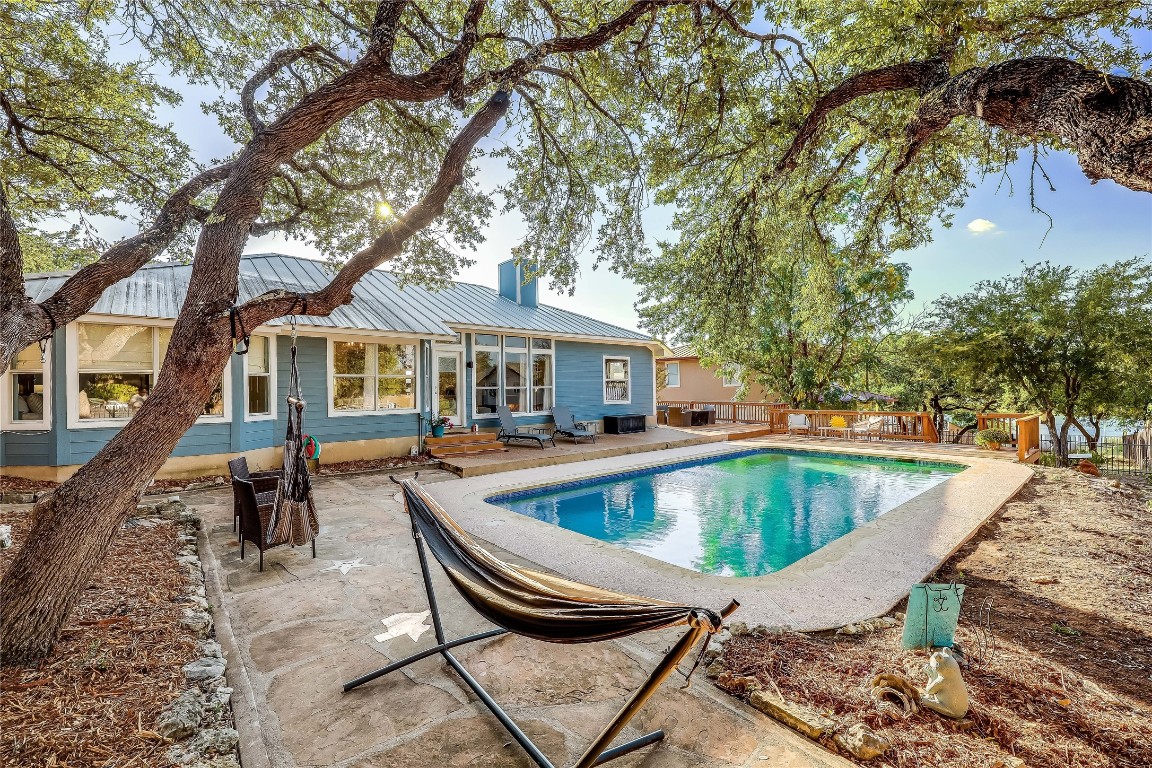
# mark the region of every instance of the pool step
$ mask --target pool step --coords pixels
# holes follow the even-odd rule
[[[480,432],[476,433],[466,432],[464,433],[448,434],[441,438],[427,437],[425,443],[433,457],[440,458],[455,456],[465,456],[491,452],[508,451],[507,447],[496,439],[496,434],[491,432]]]

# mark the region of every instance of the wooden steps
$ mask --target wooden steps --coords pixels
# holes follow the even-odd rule
[[[434,459],[455,456],[464,456],[495,452],[501,452],[509,450],[505,445],[496,439],[496,433],[490,432],[464,432],[447,434],[442,438],[425,437],[425,443]]]

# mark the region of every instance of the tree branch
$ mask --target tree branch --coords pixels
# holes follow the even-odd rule
[[[255,104],[255,92],[281,70],[302,59],[308,59],[330,66],[346,67],[346,63],[325,47],[318,45],[310,45],[302,48],[282,50],[274,54],[262,68],[252,75],[242,88],[240,98],[242,111],[252,129],[254,136],[266,127],[257,114]]]
[[[874,93],[916,90],[921,96],[916,115],[906,128],[907,142],[892,174],[903,172],[930,138],[945,129],[955,117],[970,116],[1022,138],[1053,137],[1074,150],[1085,176],[1093,180],[1110,179],[1137,191],[1152,191],[1152,84],[1132,78],[1113,76],[1090,69],[1074,61],[1053,57],[1028,57],[970,69],[950,77],[943,59],[897,64],[852,76],[817,101],[777,168],[778,172],[796,168],[798,156],[820,131],[828,114],[857,98]]]
[[[253,328],[275,318],[293,314],[302,314],[306,304],[308,315],[327,315],[336,308],[351,301],[353,287],[366,273],[399,254],[408,240],[431,223],[442,213],[451,194],[460,184],[471,153],[477,142],[491,130],[507,112],[511,103],[510,93],[497,90],[460,131],[447,150],[436,180],[422,198],[365,248],[348,260],[328,285],[304,296],[276,290],[251,299],[238,309],[245,328]]]

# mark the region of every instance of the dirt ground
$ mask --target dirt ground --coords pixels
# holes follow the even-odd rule
[[[1152,494],[1145,485],[1116,488],[1071,471],[1037,468],[1037,477],[939,570],[936,581],[961,581],[967,588],[957,641],[975,658],[964,674],[972,704],[968,716],[957,722],[925,710],[904,720],[881,711],[871,696],[871,679],[880,672],[896,672],[923,686],[926,652],[899,650],[901,626],[853,636],[838,634],[751,634],[731,639],[720,660],[730,674],[719,679],[743,696],[741,677],[752,676],[769,689],[776,685],[785,698],[827,715],[846,727],[860,721],[892,743],[890,750],[867,764],[876,766],[972,768],[1134,768],[1152,766]],[[979,642],[977,608],[989,600],[991,606],[993,643]]]
[[[187,686],[181,666],[197,658],[196,640],[191,632],[181,627],[182,604],[174,601],[188,584],[175,556],[177,541],[173,523],[163,522],[152,527],[129,527],[115,538],[110,555],[72,613],[51,656],[37,668],[0,667],[0,766],[104,766],[108,768],[169,765],[164,755],[169,743],[153,730],[162,707]],[[30,507],[12,507],[0,511],[0,524],[12,524],[14,547],[0,551],[0,576],[7,569],[30,527]]]

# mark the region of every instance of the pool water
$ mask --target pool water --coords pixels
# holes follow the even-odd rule
[[[740,577],[764,575],[783,568],[949,478],[963,466],[857,457],[759,451],[728,458],[711,459],[491,497],[488,501],[507,509],[680,566],[704,573]]]

